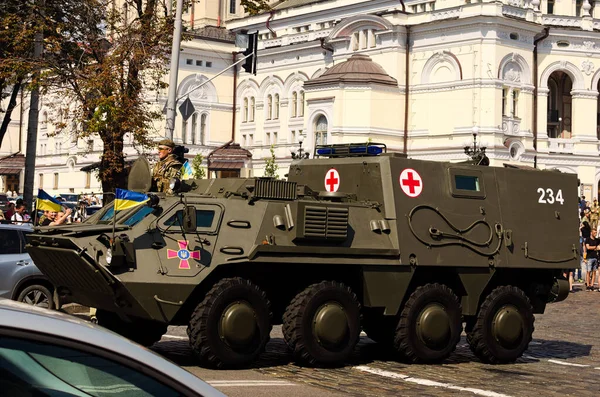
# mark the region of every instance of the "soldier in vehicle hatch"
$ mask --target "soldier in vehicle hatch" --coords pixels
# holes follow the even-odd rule
[[[171,179],[180,177],[182,164],[173,153],[175,146],[174,142],[168,139],[164,139],[159,142],[158,149],[159,160],[154,166],[152,174],[152,191],[165,192],[169,192],[169,184]]]

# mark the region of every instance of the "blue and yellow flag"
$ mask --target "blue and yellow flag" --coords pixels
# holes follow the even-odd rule
[[[39,189],[36,201],[36,210],[43,210],[54,211],[58,212],[62,210],[62,204],[56,199],[52,197],[42,189]]]
[[[193,177],[193,170],[188,160],[183,165],[181,170],[182,180],[192,179]]]
[[[145,194],[122,189],[117,188],[115,194],[115,201],[114,205],[115,211],[123,210],[135,207],[144,203],[148,201],[149,197]]]

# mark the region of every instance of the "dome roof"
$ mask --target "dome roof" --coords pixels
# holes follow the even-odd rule
[[[323,74],[315,79],[308,80],[304,84],[305,87],[309,87],[326,84],[351,83],[372,83],[390,86],[397,86],[397,80],[387,74],[382,66],[372,61],[369,56],[361,54],[354,54],[346,61],[332,67]]]

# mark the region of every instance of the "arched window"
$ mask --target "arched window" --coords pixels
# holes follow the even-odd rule
[[[249,118],[248,107],[248,98],[246,97],[245,99],[244,97],[243,108],[242,122],[247,122]]]
[[[291,117],[296,117],[297,115],[298,96],[298,94],[295,90],[292,94],[292,100],[291,113]]]
[[[267,120],[271,120],[272,118],[272,113],[273,99],[272,95],[268,95],[267,100]]]
[[[274,99],[274,100],[273,118],[278,120],[279,116],[279,105],[280,103],[279,98],[279,94],[275,94]]]
[[[194,113],[192,116],[191,136],[191,140],[190,142],[191,144],[195,144],[196,142],[197,124],[197,113]]]
[[[298,114],[300,118],[304,116],[304,108],[305,96],[304,91],[300,91],[299,110]]]
[[[327,135],[328,125],[327,118],[323,115],[321,115],[317,120],[315,130],[315,144],[318,145],[323,145],[327,144]]]
[[[206,114],[202,114],[200,124],[200,144],[203,145],[205,144],[206,134],[206,122],[207,116]]]
[[[250,122],[254,122],[255,112],[255,98],[253,97],[250,98],[249,120]]]

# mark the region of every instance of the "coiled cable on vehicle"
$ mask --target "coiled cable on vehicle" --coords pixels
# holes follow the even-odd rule
[[[420,242],[429,247],[442,247],[455,245],[464,247],[480,255],[489,257],[495,255],[499,252],[504,234],[502,225],[498,222],[492,227],[490,223],[483,219],[477,220],[465,228],[461,229],[454,225],[438,208],[428,205],[423,204],[414,207],[407,216],[409,227],[412,233]],[[428,229],[430,237],[434,240],[450,239],[455,241],[427,241],[416,233],[412,220],[414,214],[421,210],[429,210],[434,212],[456,233],[448,233],[432,226]],[[477,242],[462,235],[473,230],[476,226],[481,224],[488,228],[490,234],[485,242]],[[496,248],[490,252],[485,252],[481,247],[489,247],[492,243],[494,239],[494,233],[498,240]]]

